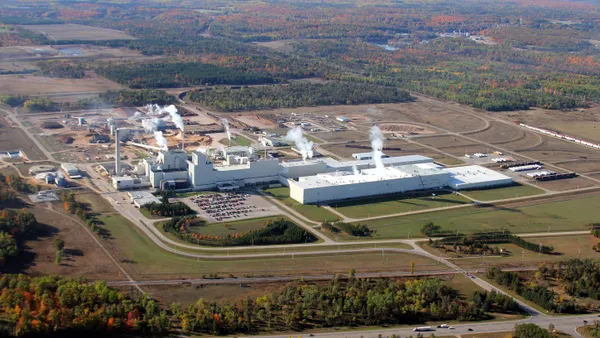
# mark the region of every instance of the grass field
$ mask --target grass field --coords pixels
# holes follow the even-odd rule
[[[511,198],[537,195],[544,194],[543,190],[527,185],[523,185],[516,183],[514,185],[506,187],[501,187],[493,189],[474,190],[468,191],[463,191],[462,193],[470,198],[481,201],[489,201],[507,199]]]
[[[424,237],[419,231],[426,222],[432,222],[446,230],[457,230],[464,233],[472,233],[477,231],[505,229],[515,233],[551,232],[560,231],[585,230],[588,223],[598,222],[597,215],[589,210],[595,210],[600,204],[600,196],[594,196],[555,202],[551,202],[514,208],[493,207],[485,208],[470,207],[397,217],[384,218],[365,222],[369,227],[377,231],[372,237],[382,239],[397,238],[418,237]]]
[[[304,134],[304,135],[307,139],[308,140],[316,144],[320,144],[324,142],[323,141],[314,136],[313,136],[309,134]]]
[[[336,215],[325,209],[321,207],[314,205],[308,205],[302,204],[296,201],[289,197],[290,188],[286,187],[279,188],[265,189],[266,193],[270,194],[280,201],[300,214],[313,221],[320,222],[330,221],[334,221],[339,219]]]
[[[368,217],[381,216],[406,212],[422,210],[443,207],[470,203],[469,200],[459,195],[455,195],[449,192],[441,191],[435,193],[437,197],[433,197],[431,193],[425,193],[414,195],[400,194],[382,197],[355,200],[332,204],[330,206],[346,216],[355,219]]]
[[[269,221],[285,218],[281,216],[274,216],[272,217],[256,218],[229,222],[215,223],[208,224],[201,226],[190,227],[190,231],[200,234],[212,236],[224,236],[228,234],[243,233],[264,228]]]
[[[320,273],[346,272],[353,268],[359,271],[371,271],[375,270],[392,271],[410,271],[410,262],[415,262],[416,271],[437,270],[444,268],[432,260],[419,256],[403,253],[387,253],[383,256],[379,253],[365,253],[330,255],[325,258],[321,256],[298,257],[284,256],[280,258],[258,259],[234,259],[225,261],[219,260],[200,260],[182,257],[162,250],[156,246],[138,229],[126,219],[119,215],[110,215],[98,217],[105,223],[104,227],[111,231],[113,239],[109,240],[113,252],[117,254],[119,259],[126,267],[135,271],[139,278],[157,278],[161,276],[199,276],[213,274],[220,274],[224,277],[231,273],[235,276],[285,274],[301,276],[301,274]]]
[[[239,135],[233,135],[231,139],[231,145],[234,146],[243,146],[247,147],[251,145],[252,143],[249,139],[243,136]],[[219,140],[220,143],[224,145],[229,145],[230,141],[226,138]]]
[[[491,244],[490,247],[497,247],[504,250],[510,254],[503,256],[473,256],[463,255],[463,258],[453,260],[454,263],[464,268],[475,269],[481,269],[485,268],[491,264],[500,265],[515,265],[536,266],[541,263],[563,261],[574,258],[585,258],[600,259],[600,253],[593,251],[592,246],[598,242],[598,239],[591,235],[572,235],[568,236],[559,236],[527,238],[528,241],[540,244],[553,246],[556,254],[549,255],[523,249],[513,244],[508,243],[498,244]],[[440,255],[440,251],[432,248],[427,245],[421,245],[424,249],[435,254]],[[455,257],[453,254],[444,253],[443,256]]]

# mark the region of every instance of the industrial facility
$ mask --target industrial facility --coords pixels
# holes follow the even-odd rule
[[[301,203],[319,203],[336,200],[431,189],[450,188],[457,190],[498,186],[512,184],[512,178],[483,167],[473,166],[446,168],[437,164],[431,158],[417,155],[381,158],[382,168],[378,168],[372,159],[364,160],[340,161],[330,158],[311,159],[281,162],[277,159],[261,158],[248,147],[231,147],[207,153],[195,152],[190,156],[183,150],[161,150],[156,158],[147,158],[138,165],[130,176],[113,176],[113,186],[118,190],[139,188],[208,190],[230,191],[245,187],[279,183],[290,187],[290,196]],[[119,163],[119,156],[114,159]]]

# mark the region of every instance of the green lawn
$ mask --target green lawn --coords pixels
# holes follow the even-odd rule
[[[481,201],[489,201],[507,199],[511,198],[537,195],[544,194],[544,191],[529,185],[523,185],[516,183],[514,185],[506,187],[501,187],[493,189],[485,189],[479,190],[463,191],[462,193],[471,198]]]
[[[293,209],[300,214],[313,221],[317,222],[334,221],[339,219],[336,215],[325,209],[321,207],[314,205],[302,204],[289,197],[290,188],[286,187],[279,188],[266,189],[265,192],[272,195],[287,206]]]
[[[471,201],[459,195],[444,191],[440,191],[435,193],[437,197],[433,197],[431,193],[411,194],[399,194],[388,196],[353,200],[331,204],[330,206],[346,216],[355,219],[394,214],[457,205],[470,203]]]
[[[303,135],[307,138],[307,140],[311,141],[316,144],[320,144],[324,142],[323,141],[309,134],[304,133],[306,134]]]
[[[127,268],[132,269],[143,278],[159,278],[163,276],[199,276],[217,273],[226,276],[231,273],[236,276],[255,275],[292,274],[298,275],[322,272],[338,272],[345,273],[351,269],[362,270],[370,270],[374,267],[384,270],[397,271],[409,271],[411,261],[415,262],[417,271],[430,270],[444,268],[444,266],[438,266],[435,261],[419,256],[403,253],[387,253],[383,256],[379,253],[331,254],[326,257],[318,256],[310,256],[292,257],[288,255],[277,258],[248,259],[216,260],[200,260],[187,258],[166,252],[155,245],[134,225],[120,215],[111,215],[98,217],[105,223],[104,227],[110,231],[113,238],[109,241],[118,253],[116,258],[121,261],[128,260],[123,265]]]
[[[231,139],[231,146],[244,146],[248,147],[253,143],[249,139],[243,136],[239,135],[233,135]],[[229,139],[225,138],[219,141],[219,142],[225,145],[229,145]]]
[[[190,231],[200,234],[212,236],[224,236],[228,234],[243,233],[264,228],[267,222],[273,220],[277,220],[286,217],[280,216],[275,216],[271,217],[267,217],[225,222],[208,224],[201,226],[190,227]]]
[[[587,224],[598,221],[598,216],[593,210],[600,208],[600,196],[594,196],[564,201],[543,203],[516,208],[491,207],[487,208],[472,207],[396,217],[385,218],[364,222],[371,228],[377,230],[371,237],[383,239],[396,238],[419,237],[424,237],[419,231],[425,223],[432,222],[446,230],[457,230],[464,233],[471,233],[484,230],[506,229],[514,233],[528,233],[554,231],[562,231],[583,230],[587,229]]]

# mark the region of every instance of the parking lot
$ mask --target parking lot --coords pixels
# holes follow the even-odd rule
[[[248,192],[234,193],[203,193],[190,197],[179,199],[188,205],[202,217],[209,222],[219,222],[271,216],[280,214],[277,208],[262,197]]]

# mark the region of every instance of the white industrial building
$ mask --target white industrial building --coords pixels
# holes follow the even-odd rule
[[[450,179],[447,186],[455,190],[476,189],[493,187],[512,184],[513,182],[512,178],[487,168],[476,165],[472,165],[470,166],[466,166],[449,168],[443,169],[451,174]]]
[[[344,171],[320,174],[307,177],[300,177],[298,181],[292,180],[287,181],[290,187],[290,197],[304,204],[311,204],[346,199],[357,198],[419,190],[436,189],[444,187],[451,175],[434,164],[425,163],[423,164],[405,165],[386,167],[379,169],[375,168],[363,170],[357,173],[350,171]]]
[[[511,178],[487,168],[475,165],[462,167],[444,168],[432,162],[406,165],[396,165],[387,167],[382,170],[376,169],[366,169],[359,172],[347,171],[319,174],[307,177],[301,177],[297,180],[289,179],[287,183],[290,188],[290,197],[301,203],[323,203],[337,200],[359,198],[379,195],[401,193],[412,191],[446,188],[457,190],[485,188],[509,185],[513,182]]]
[[[76,179],[81,178],[81,176],[79,168],[73,164],[69,163],[63,163],[62,162],[61,167],[68,176],[68,177],[72,179]]]

